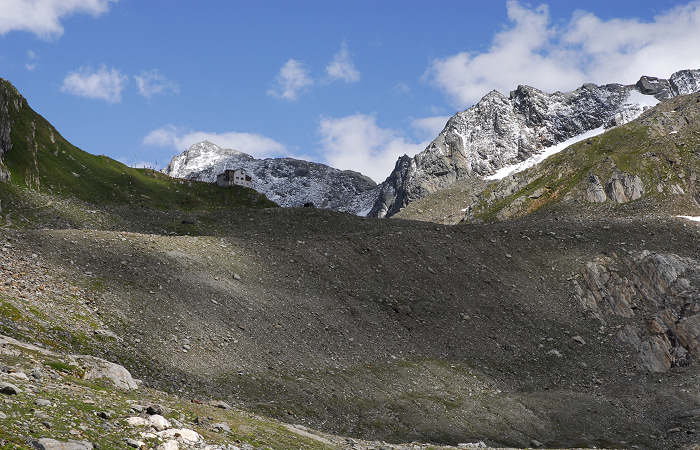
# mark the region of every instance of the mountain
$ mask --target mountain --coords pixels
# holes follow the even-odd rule
[[[490,92],[472,107],[451,117],[442,132],[420,153],[413,157],[404,156],[399,158],[393,171],[381,185],[370,215],[380,217],[391,217],[413,201],[450,186],[458,180],[484,178],[507,166],[523,161],[543,150],[593,130],[600,131],[626,123],[637,117],[647,108],[668,99],[700,90],[700,70],[685,70],[674,73],[668,80],[644,76],[634,85],[609,84],[601,86],[586,84],[570,93],[557,92],[550,94],[528,86],[519,86],[507,96],[495,91]]]
[[[214,182],[217,175],[228,169],[243,168],[252,176],[254,189],[265,194],[268,198],[285,207],[299,207],[310,201],[317,207],[352,213],[358,215],[367,215],[377,195],[376,183],[369,178],[359,173],[347,170],[343,171],[321,164],[290,158],[276,158],[256,159],[250,155],[235,150],[222,148],[208,141],[204,141],[193,145],[182,153],[174,157],[163,172],[174,177],[210,182]]]
[[[472,178],[457,181],[447,188],[432,193],[409,204],[394,217],[448,223],[502,220],[520,217],[542,209],[559,214],[587,215],[591,217],[647,214],[700,215],[700,101],[700,93],[673,97],[644,112],[640,117],[626,124],[615,127],[601,134],[584,139],[524,170],[501,177]]]

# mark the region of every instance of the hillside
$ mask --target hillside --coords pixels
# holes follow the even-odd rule
[[[700,404],[699,365],[700,225],[651,210],[612,216],[542,209],[514,220],[447,226],[424,222],[359,217],[322,209],[262,208],[267,201],[250,190],[221,191],[217,187],[129,169],[71,147],[53,131],[60,155],[47,158],[52,127],[25,106],[13,109],[18,97],[5,95],[7,106],[12,147],[3,157],[13,181],[0,185],[3,198],[0,229],[0,332],[25,344],[0,343],[0,382],[16,384],[22,394],[1,393],[0,446],[26,445],[36,438],[87,440],[118,448],[125,438],[159,440],[153,428],[125,427],[132,415],[151,420],[140,404],[163,403],[171,429],[192,428],[209,443],[272,448],[307,447],[368,448],[413,441],[452,445],[483,442],[492,446],[689,448],[697,439]],[[79,352],[120,364],[144,384],[124,394],[86,379],[87,368],[72,363]],[[96,435],[97,413],[110,411],[105,433]],[[219,411],[207,405],[210,400],[230,403],[232,410]],[[48,358],[26,344],[37,344],[60,355]],[[124,169],[131,183],[112,180]],[[47,399],[54,409],[42,410],[36,400]],[[634,142],[635,133],[618,136],[619,142]],[[73,401],[82,397],[95,402],[100,408]],[[43,382],[28,378],[39,367]],[[202,447],[197,444],[180,442],[181,449]],[[231,431],[213,429],[222,420]]]
[[[30,108],[26,101],[8,81],[0,79],[0,182],[0,199],[5,208],[11,208],[12,203],[30,201],[37,194],[45,194],[58,199],[71,199],[89,202],[94,204],[124,208],[150,208],[158,210],[209,211],[219,208],[254,207],[269,207],[275,205],[255,191],[239,188],[224,189],[207,183],[200,183],[173,179],[156,171],[145,169],[134,169],[105,156],[96,156],[81,150],[67,142],[53,126]],[[70,222],[69,218],[55,217],[57,221],[62,219]]]

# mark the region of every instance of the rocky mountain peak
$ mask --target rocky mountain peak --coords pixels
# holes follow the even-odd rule
[[[252,158],[251,156],[234,149],[223,148],[207,140],[204,140],[192,145],[186,150],[172,159],[164,171],[167,174],[174,177],[184,178],[193,171],[202,170],[223,160],[233,157]]]
[[[226,170],[243,168],[251,177],[254,189],[263,194],[283,207],[298,207],[311,202],[318,207],[365,215],[369,212],[376,198],[376,183],[369,178],[359,173],[351,171],[342,171],[325,165],[291,158],[272,158],[258,159],[237,150],[225,149],[209,141],[203,141],[193,145],[187,150],[173,158],[164,171],[171,176],[209,182],[215,182],[217,176]]]
[[[476,104],[452,117],[442,131],[424,150],[408,161],[402,158],[384,183],[370,214],[381,217],[394,215],[409,203],[430,193],[448,187],[456,181],[472,177],[483,178],[506,166],[516,164],[548,148],[593,130],[608,128],[626,123],[636,118],[646,109],[661,101],[700,90],[700,70],[683,70],[673,74],[668,80],[644,75],[635,85],[609,84],[599,86],[588,82],[574,91],[548,93],[527,85],[520,85],[507,97],[495,90],[488,93]]]

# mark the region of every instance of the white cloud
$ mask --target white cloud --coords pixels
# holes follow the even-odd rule
[[[27,53],[27,63],[25,63],[25,68],[29,71],[33,71],[37,66],[38,55],[32,50],[28,50]]]
[[[13,31],[26,31],[34,33],[40,37],[46,39],[62,35],[64,30],[61,22],[62,18],[79,13],[87,13],[96,17],[107,12],[111,3],[117,2],[117,0],[2,0],[0,10],[0,35]]]
[[[413,143],[394,130],[378,127],[375,117],[361,114],[356,114],[340,118],[323,118],[318,127],[325,158],[328,164],[339,169],[354,170],[363,173],[378,182],[382,182],[394,167],[397,158],[405,154],[412,156],[422,150],[429,142]]]
[[[286,147],[275,140],[259,134],[242,132],[222,132],[224,133],[184,130],[169,124],[150,132],[141,142],[147,146],[171,148],[180,152],[201,141],[207,140],[225,148],[235,149],[249,154],[258,158],[283,155],[287,153]]]
[[[442,131],[450,117],[451,116],[434,116],[423,118],[412,120],[412,127],[420,133],[422,137],[433,139]]]
[[[127,77],[114,68],[108,69],[103,64],[98,70],[94,70],[88,67],[84,67],[70,73],[65,77],[61,90],[67,93],[88,98],[105,100],[110,103],[117,103],[121,101],[121,94],[128,81]]]
[[[160,74],[158,70],[154,69],[149,71],[144,71],[139,75],[134,76],[140,95],[149,99],[154,95],[171,93],[175,94],[179,94],[179,85],[175,82],[168,79]]]
[[[313,81],[310,76],[308,70],[301,62],[294,59],[289,59],[282,67],[275,80],[273,88],[267,91],[268,95],[292,101],[297,99],[299,94],[306,90],[309,86],[313,85]]]
[[[346,42],[343,42],[339,51],[334,56],[332,61],[326,66],[326,71],[329,77],[333,80],[342,80],[348,83],[356,82],[360,80],[360,73],[356,68],[353,62]]]
[[[700,37],[700,2],[696,1],[663,13],[646,22],[636,19],[617,19],[603,20],[591,13],[577,11],[563,26],[555,26],[550,21],[549,10],[545,4],[531,9],[514,0],[508,0],[507,13],[510,25],[495,35],[488,51],[480,53],[466,51],[433,61],[425,75],[437,86],[445,91],[457,106],[464,107],[476,101],[493,88],[507,94],[519,84],[528,84],[548,91],[573,89],[585,82],[604,83],[614,82],[633,83],[642,75],[667,77],[676,70],[700,67],[700,53],[696,50]]]

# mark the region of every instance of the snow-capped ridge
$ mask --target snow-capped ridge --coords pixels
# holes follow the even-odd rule
[[[599,86],[589,82],[572,91],[548,93],[527,85],[520,85],[506,96],[495,90],[489,92],[476,104],[450,118],[442,132],[420,153],[411,158],[406,156],[399,158],[393,171],[382,185],[370,215],[381,217],[394,215],[409,203],[448,186],[461,179],[496,177],[536,164],[549,154],[563,149],[560,144],[570,142],[581,136],[589,137],[592,130],[606,129],[629,122],[660,101],[700,90],[700,70],[683,70],[673,74],[668,80],[643,75],[635,85],[609,84]]]
[[[311,202],[318,207],[365,215],[371,208],[376,197],[376,183],[369,178],[357,172],[339,170],[326,165],[287,157],[258,159],[236,150],[222,148],[208,141],[203,141],[193,145],[188,149],[173,158],[164,171],[171,176],[209,182],[214,182],[217,176],[227,170],[243,169],[251,176],[254,189],[265,194],[269,199],[284,207],[299,207]]]

